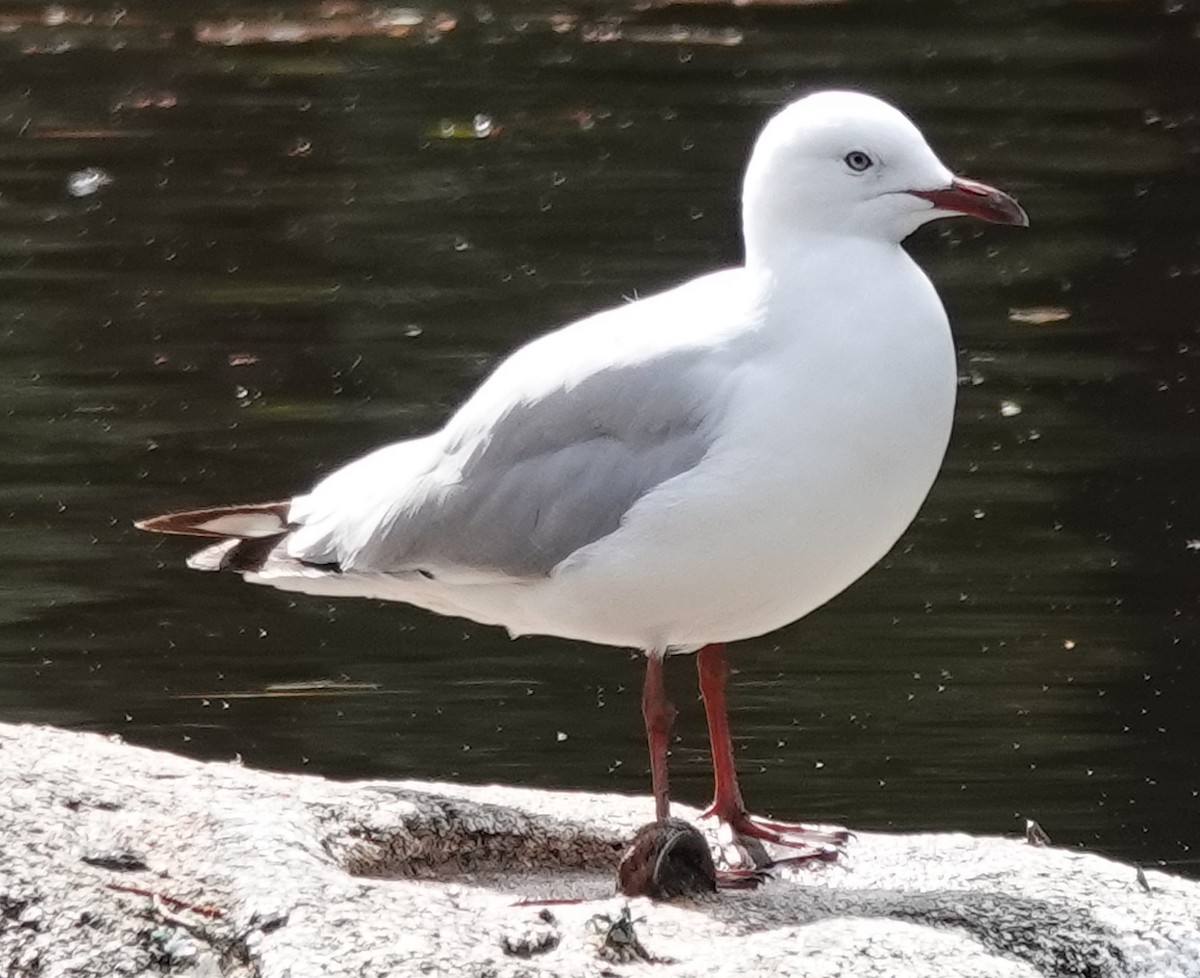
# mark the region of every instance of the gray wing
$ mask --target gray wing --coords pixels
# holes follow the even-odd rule
[[[570,554],[616,530],[629,509],[650,490],[696,466],[711,446],[721,391],[727,382],[708,350],[692,348],[663,353],[641,362],[606,367],[577,381],[544,391],[535,399],[509,401],[500,417],[487,419],[486,427],[449,423],[441,450],[423,464],[432,472],[451,470],[450,478],[424,476],[423,488],[408,492],[366,533],[356,553],[337,552],[336,537],[325,537],[327,557],[352,564],[353,570],[395,573],[420,570],[433,577],[466,571],[520,578],[543,576]]]

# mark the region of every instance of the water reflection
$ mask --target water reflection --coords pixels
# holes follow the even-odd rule
[[[810,86],[867,87],[907,107],[956,167],[1017,191],[1035,221],[1028,235],[958,224],[927,230],[912,245],[943,291],[961,342],[961,406],[948,466],[917,525],[881,568],[805,623],[740,647],[733,704],[746,792],[760,808],[869,826],[1020,832],[1018,815],[1036,817],[1054,837],[1191,871],[1200,778],[1190,715],[1196,668],[1196,310],[1200,305],[1194,15],[1130,3],[857,4],[645,4],[597,20],[571,5],[393,9],[348,3],[117,8],[11,6],[0,18],[0,308],[4,418],[0,715],[112,731],[144,744],[338,776],[447,777],[642,792],[648,787],[637,710],[639,666],[626,655],[543,638],[510,643],[495,631],[394,606],[297,598],[186,572],[181,547],[134,536],[129,520],[167,506],[278,497],[369,446],[434,426],[506,349],[548,326],[738,258],[735,190],[747,145],[770,109]],[[673,767],[681,797],[702,802],[709,786],[690,661],[677,661],[669,677],[684,714]],[[371,686],[249,697],[277,684],[318,680]]]

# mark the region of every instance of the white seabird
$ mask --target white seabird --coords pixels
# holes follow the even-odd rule
[[[196,569],[238,571],[247,581],[312,594],[394,600],[507,628],[512,635],[543,634],[644,650],[649,660],[643,699],[657,819],[668,818],[667,739],[675,712],[662,687],[664,656],[697,650],[716,776],[712,814],[735,836],[789,845],[801,856],[829,854],[841,835],[750,816],[738,788],[724,701],[725,643],[766,633],[805,616],[848,586],[880,560],[912,521],[936,477],[948,442],[956,394],[955,353],[945,311],[930,282],[900,243],[931,219],[967,214],[1001,224],[1027,225],[1026,214],[1009,195],[951,174],[902,112],[865,94],[831,91],[803,97],[770,119],[753,148],[742,192],[745,265],[707,274],[660,294],[599,312],[534,340],[507,357],[438,432],[380,448],[330,474],[309,491],[285,501],[171,514],[142,521],[143,530],[221,538],[188,561]]]

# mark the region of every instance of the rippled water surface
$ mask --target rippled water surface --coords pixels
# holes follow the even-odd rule
[[[132,742],[328,776],[447,778],[635,792],[649,789],[638,705],[641,666],[626,653],[551,639],[509,640],[499,631],[394,605],[291,596],[183,569],[186,545],[136,534],[130,520],[169,508],[286,496],[361,450],[435,426],[507,349],[555,324],[739,259],[735,192],[749,142],[771,110],[809,88],[836,86],[874,90],[906,108],[951,166],[1016,192],[1034,220],[1029,232],[959,223],[923,229],[910,245],[940,287],[958,334],[962,385],[956,432],[944,472],[917,523],[883,564],[809,620],[737,648],[732,704],[745,792],[754,808],[872,828],[1018,832],[1029,815],[1056,839],[1196,874],[1200,838],[1197,609],[1200,532],[1197,358],[1200,354],[1198,14],[1191,3],[1077,2],[467,4],[383,8],[350,3],[7,6],[0,13],[0,373],[5,447],[0,459],[0,718],[120,733]],[[690,660],[672,660],[671,681],[682,712],[672,766],[678,797],[700,804],[709,790],[705,741]]]

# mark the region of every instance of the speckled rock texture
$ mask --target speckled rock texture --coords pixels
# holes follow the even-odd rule
[[[539,978],[543,976],[803,976],[807,978],[1034,978],[1038,976],[1200,978],[1200,884],[1152,871],[1140,883],[1134,867],[1083,853],[1027,845],[1024,841],[956,835],[857,835],[839,862],[781,871],[761,888],[666,904],[613,897],[614,869],[624,844],[652,807],[647,799],[486,786],[414,783],[343,783],[195,761],[125,745],[117,739],[40,727],[0,725],[0,974],[7,978],[81,978],[150,975],[322,978],[442,975],[463,978]]]

